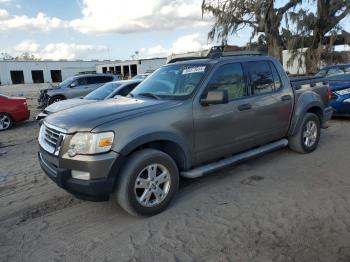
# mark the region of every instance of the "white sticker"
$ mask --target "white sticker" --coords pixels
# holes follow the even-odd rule
[[[204,72],[206,67],[207,66],[201,66],[199,67],[195,67],[184,69],[182,73],[183,75],[188,74],[196,73],[200,72]]]

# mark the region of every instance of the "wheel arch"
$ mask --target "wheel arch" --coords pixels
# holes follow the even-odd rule
[[[134,152],[141,149],[147,148],[151,148],[159,150],[167,154],[173,158],[177,165],[180,170],[185,170],[189,169],[191,165],[191,161],[189,149],[187,148],[186,143],[183,139],[173,134],[165,132],[161,132],[157,133],[149,134],[138,137],[121,149],[119,153],[126,157],[130,155]]]
[[[324,117],[324,109],[323,111],[324,106],[323,102],[320,96],[314,92],[306,92],[302,95],[301,95],[295,107],[295,111],[293,117],[290,129],[289,136],[296,134],[302,123],[304,117],[306,113],[312,113],[316,114],[319,118],[320,120],[320,124],[322,125]]]

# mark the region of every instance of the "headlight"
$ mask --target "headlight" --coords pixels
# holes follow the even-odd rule
[[[345,89],[336,91],[337,94],[340,95],[345,95],[350,94],[350,88]]]
[[[72,157],[78,154],[87,155],[96,154],[110,151],[114,138],[114,133],[112,132],[97,133],[95,134],[86,132],[82,132],[74,135],[70,142],[69,146],[68,155]]]

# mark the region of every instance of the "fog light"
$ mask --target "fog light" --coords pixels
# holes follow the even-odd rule
[[[72,178],[83,180],[90,180],[90,173],[88,172],[80,171],[76,170],[72,170],[71,172],[72,176]]]

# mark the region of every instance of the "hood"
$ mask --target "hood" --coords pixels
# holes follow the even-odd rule
[[[51,86],[51,87],[44,89],[42,89],[41,88],[40,93],[46,93],[51,90],[61,89],[61,87],[57,86]]]
[[[132,117],[136,117],[146,113],[150,113],[171,108],[182,103],[181,101],[158,100],[121,97],[117,99],[111,99],[88,104],[87,105],[79,106],[58,112],[46,118],[45,121],[49,124],[65,129],[70,134],[79,131],[90,131],[100,125],[110,122]]]
[[[55,113],[59,111],[71,108],[76,106],[83,105],[91,103],[96,102],[96,100],[78,99],[67,99],[69,100],[65,100],[57,102],[45,108],[45,111],[50,114],[53,113]]]
[[[334,91],[343,89],[348,88],[350,88],[350,81],[329,81],[329,85],[331,90]]]

